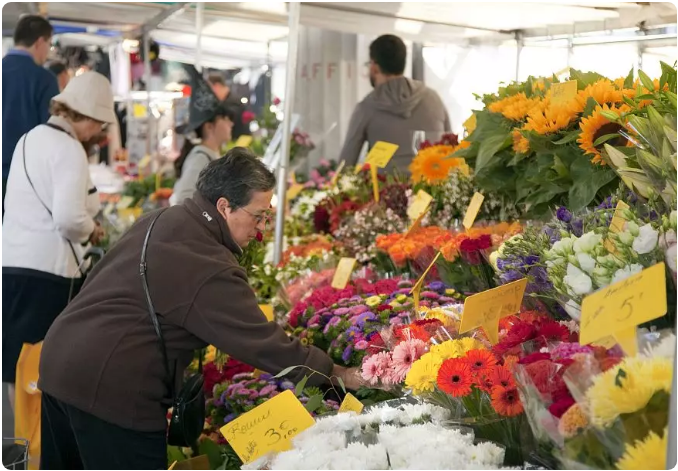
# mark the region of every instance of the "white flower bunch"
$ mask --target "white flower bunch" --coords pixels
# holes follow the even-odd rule
[[[313,217],[317,205],[328,197],[328,193],[324,191],[318,191],[311,193],[305,193],[299,196],[296,200],[290,211],[292,217],[301,219],[305,221],[310,221]]]

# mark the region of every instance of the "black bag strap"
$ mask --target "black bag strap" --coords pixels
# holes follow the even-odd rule
[[[171,372],[168,359],[167,351],[161,326],[154,307],[150,293],[147,276],[147,250],[152,230],[156,222],[166,208],[161,210],[152,220],[146,232],[142,248],[139,269],[139,273],[141,277],[149,315],[151,319],[158,339],[163,360],[167,385],[171,393],[172,400],[176,400],[176,391],[173,372]],[[202,355],[199,360],[199,372],[202,373]]]
[[[26,143],[29,132],[24,137],[22,145],[23,160],[23,164],[26,177],[37,198],[42,205],[51,217],[53,218],[52,212],[46,204],[40,197],[28,173],[26,161]],[[70,240],[64,238],[68,244],[70,248],[81,276],[84,278],[85,274],[82,269],[81,264],[73,245]],[[65,130],[57,126],[50,123],[45,124],[52,128],[60,130],[68,134]]]

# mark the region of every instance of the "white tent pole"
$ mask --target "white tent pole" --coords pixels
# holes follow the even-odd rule
[[[286,196],[286,183],[289,164],[292,128],[291,123],[294,101],[296,70],[299,35],[300,10],[301,4],[297,2],[289,2],[288,19],[289,32],[288,37],[288,57],[286,71],[286,85],[283,122],[282,149],[282,155],[278,169],[277,190],[277,203],[274,252],[274,264],[278,264],[282,258]]]
[[[203,29],[204,9],[204,2],[196,2],[196,47],[195,66],[198,71],[202,73],[202,33]]]
[[[152,128],[153,130],[152,122],[153,116],[151,112],[151,90],[150,86],[151,78],[150,49],[150,42],[151,40],[149,32],[144,32],[142,40],[143,44],[142,44],[144,55],[144,78],[146,93],[146,117],[148,125],[147,127],[146,146],[146,155],[151,156],[152,140]]]
[[[516,62],[515,79],[516,83],[520,81],[520,58],[524,43],[524,36],[522,31],[515,31],[516,49]]]

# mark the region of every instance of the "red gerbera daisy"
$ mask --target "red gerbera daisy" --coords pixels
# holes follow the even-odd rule
[[[481,375],[491,370],[491,368],[497,365],[497,360],[492,353],[486,350],[475,349],[468,352],[465,358],[475,375]]]
[[[494,386],[491,395],[493,407],[498,414],[509,417],[517,416],[524,411],[523,406],[520,400],[517,388],[515,386],[511,387]]]
[[[555,341],[559,341],[564,342],[568,341],[570,334],[567,327],[552,320],[546,320],[541,323],[537,332],[537,336],[542,342]]]
[[[449,359],[444,361],[438,372],[437,381],[437,385],[441,390],[454,397],[462,397],[471,393],[471,388],[473,384],[473,373],[468,363],[463,359]]]

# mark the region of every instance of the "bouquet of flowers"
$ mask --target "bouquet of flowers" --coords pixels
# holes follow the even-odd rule
[[[423,227],[404,234],[398,233],[379,235],[376,240],[376,247],[382,252],[387,254],[391,263],[381,262],[382,267],[392,266],[394,271],[400,271],[405,273],[418,274],[423,273],[438,252],[446,242],[453,238],[453,233],[435,226]],[[431,279],[436,279],[436,272],[430,273]]]

